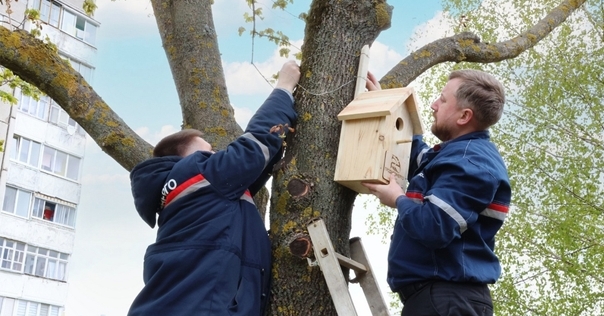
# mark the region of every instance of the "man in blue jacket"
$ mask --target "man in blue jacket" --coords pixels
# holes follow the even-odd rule
[[[157,217],[158,229],[156,242],[148,247],[144,261],[144,287],[132,304],[128,315],[263,315],[270,291],[271,267],[271,247],[266,228],[251,197],[267,182],[272,165],[280,159],[283,140],[280,135],[288,130],[273,127],[283,125],[291,126],[295,119],[292,92],[300,77],[299,67],[291,60],[283,65],[275,89],[249,122],[244,134],[234,141],[224,150],[213,152],[211,145],[201,138],[202,133],[195,130],[183,130],[161,140],[154,149],[154,157],[136,166],[130,175],[135,205],[139,214],[146,223],[154,228]]]
[[[477,70],[462,70],[452,72],[440,96],[432,105],[434,121],[430,131],[443,142],[430,149],[422,140],[421,135],[414,136],[409,171],[409,184],[406,192],[391,178],[388,185],[364,184],[384,204],[397,209],[398,213],[393,232],[388,258],[389,266],[387,280],[393,292],[397,292],[404,304],[402,316],[443,315],[493,315],[492,299],[487,285],[495,283],[501,272],[500,262],[494,252],[495,236],[507,215],[511,196],[511,190],[506,167],[496,147],[490,140],[488,129],[500,119],[505,101],[503,86],[491,75]],[[379,90],[379,84],[373,76],[369,76],[368,89]]]

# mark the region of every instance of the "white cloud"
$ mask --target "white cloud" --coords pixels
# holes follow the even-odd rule
[[[105,34],[109,34],[113,38],[134,38],[142,36],[146,37],[150,35],[157,36],[157,26],[151,2],[148,0],[124,0],[120,1],[110,0],[96,0],[98,8],[95,13],[94,17],[97,21],[101,21],[101,31]],[[244,12],[250,13],[251,9],[247,6],[245,1],[235,0],[217,0],[212,6],[212,13],[214,22],[214,26],[219,34],[229,34],[233,35],[237,34],[238,28],[242,26],[248,28],[252,25],[244,21]],[[264,28],[258,24],[267,24],[274,20],[276,11],[268,8],[262,11],[264,19],[257,19],[257,27]],[[109,19],[113,21],[110,23],[102,23]]]
[[[415,27],[413,33],[406,46],[408,54],[422,47],[427,44],[444,37],[453,35],[453,27],[454,21],[446,14],[439,10],[432,19]]]
[[[244,130],[252,116],[256,113],[255,112],[254,110],[248,108],[238,107],[233,106],[235,113],[234,112],[235,119],[240,126],[241,126]]]
[[[135,130],[136,133],[146,141],[153,145],[153,146],[163,138],[180,130],[180,128],[172,125],[163,125],[159,131],[152,131],[147,127],[140,127]]]
[[[216,29],[220,35],[223,31],[234,32],[241,26],[245,27],[244,14],[246,12],[251,12],[251,9],[247,5],[245,1],[235,0],[216,0],[212,6],[212,12]]]
[[[100,148],[92,138],[87,134],[86,135],[86,150],[85,155],[88,156],[88,155],[98,153],[103,151]]]
[[[95,185],[112,185],[110,184],[130,185],[129,175],[128,172],[104,152],[100,148],[88,134],[85,138],[87,142],[84,163],[82,170],[81,182],[84,187]],[[164,125],[157,131],[150,130],[150,127],[141,127],[135,130],[138,135],[148,142],[153,145],[164,137],[173,133],[180,129],[171,125]]]
[[[386,74],[392,67],[403,59],[403,56],[398,53],[388,46],[376,40],[372,45],[370,49],[369,58],[369,70],[375,75],[379,78]]]
[[[135,130],[136,135],[137,134],[144,139],[146,139],[146,137],[149,137],[150,133],[151,133],[149,127],[143,126],[145,127],[140,127]]]
[[[279,55],[278,49],[274,49],[272,56],[265,61],[259,62],[254,62],[254,66],[249,62],[239,62],[225,63],[223,60],[223,66],[225,73],[227,87],[230,95],[268,95],[274,86],[266,82],[272,80],[272,76],[278,72],[286,61],[294,59],[292,56],[286,58]],[[293,47],[302,47],[302,40],[292,41]],[[298,49],[292,48],[292,52],[296,53]]]
[[[157,36],[157,25],[153,13],[152,5],[150,1],[129,1],[97,0],[96,3],[98,7],[93,17],[102,23],[99,32],[105,35],[100,37],[121,38],[137,38],[150,35]],[[101,22],[109,20],[113,21],[110,23],[103,23]]]
[[[93,185],[106,184],[125,183],[129,183],[128,173],[124,171],[119,173],[113,174],[103,174],[99,175],[89,174],[84,175],[81,181],[82,185]]]
[[[232,63],[225,63],[223,67],[224,67],[227,87],[230,95],[242,95],[267,94],[272,90],[272,86],[267,83],[266,80],[270,80],[271,74],[263,75],[268,72],[263,71],[259,72],[253,65],[248,62],[234,62]],[[256,67],[260,68],[261,64],[256,64]],[[279,70],[272,72],[275,73]]]

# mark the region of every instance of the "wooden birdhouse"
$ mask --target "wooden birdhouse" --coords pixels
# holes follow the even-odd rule
[[[390,174],[393,173],[398,184],[405,189],[407,182],[407,175],[411,149],[412,135],[423,134],[423,127],[419,116],[414,89],[408,87],[359,93],[355,99],[337,115],[342,124],[334,180],[339,183],[359,193],[369,193],[368,189],[360,183],[365,182],[385,184],[389,183]]]

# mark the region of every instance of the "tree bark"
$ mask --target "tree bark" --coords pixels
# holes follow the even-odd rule
[[[302,77],[295,93],[296,107],[299,117],[295,133],[286,140],[287,144],[284,162],[274,174],[270,216],[271,222],[270,232],[273,243],[273,278],[271,315],[337,315],[321,271],[318,267],[311,268],[303,258],[309,254],[308,245],[310,241],[305,227],[311,219],[319,217],[324,218],[332,242],[337,252],[347,254],[351,223],[351,211],[356,193],[338,184],[333,181],[341,124],[335,117],[353,99],[360,52],[363,45],[372,43],[382,29],[389,27],[392,8],[383,1],[357,0],[344,1],[320,0],[312,3],[306,28],[302,56],[301,69]]]
[[[163,0],[151,0],[161,38],[175,83],[181,106],[183,118],[183,128],[194,128],[204,132],[204,139],[210,143],[216,149],[224,149],[233,140],[242,134],[242,130],[235,120],[234,111],[229,101],[219,48],[211,10],[212,0],[195,0],[185,1]]]

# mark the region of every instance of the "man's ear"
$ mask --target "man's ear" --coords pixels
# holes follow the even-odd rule
[[[468,108],[464,108],[462,111],[461,115],[458,119],[456,124],[464,126],[470,123],[473,117],[473,112],[472,110]]]

